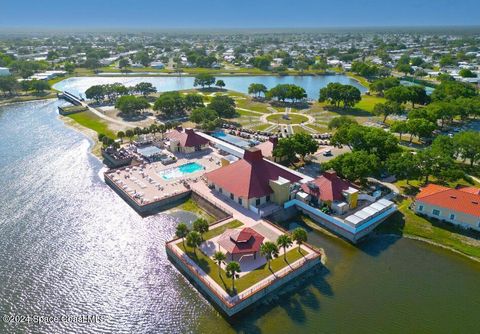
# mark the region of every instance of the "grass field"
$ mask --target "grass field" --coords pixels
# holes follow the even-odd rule
[[[196,214],[202,218],[206,219],[209,223],[213,223],[215,221],[215,217],[213,216],[198,205],[198,203],[191,198],[188,199],[188,200],[181,204],[178,208],[182,210],[192,212]]]
[[[81,125],[87,128],[91,129],[95,131],[99,134],[101,133],[113,139],[117,138],[116,137],[116,133],[110,130],[106,122],[94,114],[88,111],[84,111],[86,112],[82,112],[65,116],[74,120]]]
[[[412,199],[404,199],[398,206],[399,211],[394,214],[384,223],[377,227],[376,231],[383,233],[391,233],[399,235],[404,235],[422,238],[438,244],[446,246],[466,255],[480,259],[480,233],[466,230],[460,227],[429,218],[425,218],[415,214],[409,207],[412,202]]]
[[[271,261],[271,272],[267,264],[266,264],[235,280],[235,284],[236,292],[238,293],[243,291],[271,275],[272,275],[272,271],[276,272],[301,258],[303,256],[298,249],[293,249],[288,252],[286,261],[282,255]],[[218,267],[218,265],[210,258],[197,249],[196,252],[191,248],[180,243],[177,246],[182,250],[217,283],[228,293],[232,295],[236,294],[232,292],[232,280],[226,276],[226,272]]]
[[[267,120],[271,122],[282,124],[297,124],[308,121],[308,117],[298,114],[289,114],[289,120],[283,118],[284,113],[277,113],[279,114],[274,114],[267,116]]]
[[[240,227],[244,225],[243,223],[238,220],[234,220],[230,222],[221,226],[215,228],[203,234],[204,241],[212,238],[221,234],[227,229],[231,229]]]

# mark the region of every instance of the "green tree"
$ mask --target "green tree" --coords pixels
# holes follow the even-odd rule
[[[64,65],[64,70],[68,72],[69,73],[73,73],[75,70],[75,64],[74,64],[70,62],[66,62]]]
[[[208,222],[205,219],[201,218],[197,218],[193,223],[193,230],[197,232],[201,235],[203,241],[203,234],[209,231],[209,226]]]
[[[390,132],[399,134],[399,138],[400,142],[402,140],[402,136],[403,134],[408,132],[407,122],[405,121],[395,121],[391,124],[390,128]]]
[[[186,237],[187,245],[193,249],[196,256],[196,249],[200,246],[202,242],[202,239],[201,234],[195,231],[190,231],[187,235]]]
[[[126,136],[125,133],[126,132],[120,131],[117,132],[117,136],[123,143],[123,138]]]
[[[383,121],[383,123],[385,123],[388,116],[392,115],[396,115],[403,114],[405,111],[401,104],[398,103],[393,101],[388,101],[384,103],[379,103],[375,104],[373,111],[374,114],[378,115],[382,115],[384,116]]]
[[[343,126],[348,126],[353,124],[354,125],[358,125],[358,123],[353,117],[345,116],[339,116],[331,119],[328,124],[328,128],[331,129],[335,129],[339,128]]]
[[[298,251],[301,252],[301,245],[306,242],[307,242],[308,237],[307,233],[303,228],[299,227],[295,229],[294,229],[292,233],[292,240],[295,241],[298,246]]]
[[[129,129],[130,130],[126,130],[125,134],[127,138],[128,136],[130,143],[131,141],[134,136],[135,135],[133,131]]]
[[[280,235],[277,239],[277,244],[278,246],[283,248],[284,252],[284,259],[286,262],[286,258],[287,248],[288,248],[292,246],[293,242],[290,236],[286,234],[282,234],[284,235]]]
[[[48,82],[43,80],[32,80],[31,82],[31,86],[33,90],[34,90],[38,93],[41,93],[45,91],[46,90],[50,90],[50,86]]]
[[[221,264],[225,262],[226,260],[226,256],[223,252],[219,251],[217,251],[213,254],[212,258],[217,264],[218,266],[219,276],[221,276]]]
[[[264,243],[263,243],[260,248],[260,254],[266,258],[268,265],[268,267],[271,271],[270,261],[274,258],[278,257],[279,251],[277,245],[272,242],[268,241]]]
[[[415,85],[413,86],[407,87],[409,92],[409,96],[408,100],[412,103],[412,108],[414,108],[415,104],[419,104],[424,105],[428,103],[430,99],[426,92],[425,88],[422,86]]]
[[[219,80],[216,81],[215,86],[216,86],[221,89],[223,89],[226,85],[224,81],[219,79]]]
[[[398,78],[392,77],[387,77],[389,78],[379,79],[371,83],[369,87],[371,91],[376,92],[383,97],[384,91],[394,87],[400,86],[400,81]]]
[[[478,95],[476,91],[474,86],[468,83],[459,82],[455,81],[444,81],[440,83],[440,84],[436,86],[431,96],[433,101],[448,101],[456,99],[460,97],[464,97],[469,98],[474,97]]]
[[[208,104],[208,108],[214,110],[220,117],[225,118],[231,118],[236,116],[235,104],[235,100],[232,98],[226,95],[215,95],[211,100],[209,106]]]
[[[433,123],[425,119],[409,119],[406,124],[407,124],[407,131],[410,135],[410,140],[409,142],[411,143],[413,139],[413,136],[418,136],[416,137],[421,138],[429,137],[431,136],[436,127]]]
[[[469,69],[462,69],[459,71],[459,75],[462,77],[467,78],[476,78],[477,76],[477,74],[473,72]]]
[[[122,113],[129,114],[135,113],[148,108],[150,105],[146,99],[142,97],[138,97],[131,95],[125,95],[127,96],[122,96],[117,100],[115,104],[115,108],[121,111]]]
[[[153,109],[159,111],[163,113],[168,117],[173,117],[171,116],[182,114],[185,108],[185,100],[179,92],[175,91],[167,92],[161,94],[157,100],[155,101]]]
[[[361,92],[356,87],[349,85],[343,85],[339,83],[329,83],[326,87],[320,89],[320,93],[319,102],[328,102],[334,106],[339,107],[340,103],[343,102],[344,108],[352,107],[361,100]]]
[[[141,82],[134,86],[134,91],[138,92],[144,96],[145,97],[149,95],[157,92],[157,90],[151,83],[147,82]]]
[[[468,159],[470,162],[470,166],[472,166],[480,160],[480,133],[476,131],[464,131],[455,135],[453,138],[454,145],[459,157],[463,158],[464,161]]]
[[[249,85],[248,90],[248,94],[252,94],[257,96],[258,98],[260,95],[261,94],[266,94],[268,90],[266,86],[262,84],[258,83],[253,83]]]
[[[386,99],[392,101],[396,102],[400,104],[407,102],[410,98],[410,91],[408,87],[402,86],[395,86],[397,87],[393,87],[386,90],[384,95]]]
[[[190,93],[185,96],[185,108],[188,110],[192,110],[198,108],[204,107],[203,96],[199,94],[191,93]]]
[[[302,160],[304,160],[306,155],[310,154],[314,154],[317,150],[319,145],[315,139],[313,139],[311,135],[306,133],[295,133],[294,135],[290,137],[292,141],[293,139],[295,153],[299,154],[301,156]]]
[[[238,272],[239,274],[241,272],[241,268],[239,263],[235,261],[232,261],[228,263],[226,267],[226,273],[227,277],[232,279],[232,292],[235,292],[235,279],[240,277],[239,276]]]
[[[185,249],[185,236],[186,238],[189,233],[189,230],[186,224],[184,223],[179,223],[176,228],[176,232],[175,233],[176,237],[181,238],[182,238],[182,241],[184,249]],[[127,132],[129,131],[131,130],[127,130]]]
[[[105,89],[103,85],[95,85],[90,87],[85,91],[85,97],[86,95],[87,99],[92,99],[96,101],[98,103],[105,98]]]
[[[206,73],[201,73],[197,75],[194,80],[194,87],[200,86],[203,88],[202,89],[206,86],[210,87],[212,85],[215,83],[215,78],[213,75]]]
[[[208,108],[197,108],[192,111],[190,116],[190,120],[195,123],[199,125],[206,130],[213,130],[220,125],[219,122],[220,120],[215,110]]]
[[[367,177],[374,176],[378,173],[380,166],[380,159],[374,154],[370,154],[365,151],[355,151],[342,154],[322,165],[324,170],[333,169],[341,176],[353,182],[360,180],[361,183],[365,183]]]
[[[396,176],[397,179],[406,179],[408,185],[409,179],[417,179],[420,175],[419,162],[416,154],[408,151],[395,153],[389,156],[386,162],[386,165],[388,172]]]
[[[135,61],[141,64],[145,67],[149,65],[152,61],[152,59],[148,53],[148,52],[142,50],[142,51],[137,52],[134,57]]]
[[[129,60],[125,58],[121,58],[119,61],[118,67],[122,70],[127,68],[130,64]]]

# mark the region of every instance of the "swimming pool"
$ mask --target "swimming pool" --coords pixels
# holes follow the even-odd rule
[[[181,177],[187,174],[190,174],[204,169],[204,167],[196,162],[192,162],[192,163],[183,164],[183,165],[173,168],[165,170],[159,172],[159,175],[165,180],[172,180],[170,179]]]
[[[222,131],[217,131],[212,133],[212,136],[239,147],[244,148],[249,148],[250,146],[249,142],[238,137],[228,134],[227,134]]]

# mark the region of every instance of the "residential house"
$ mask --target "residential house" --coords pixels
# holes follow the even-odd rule
[[[467,228],[471,228],[480,231],[480,188],[470,187],[455,189],[433,184],[430,184],[421,189],[420,193],[416,196],[414,204],[414,210],[416,213],[439,219],[457,225]]]

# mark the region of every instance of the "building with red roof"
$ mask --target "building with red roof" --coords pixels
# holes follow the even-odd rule
[[[245,150],[243,159],[205,174],[209,186],[224,195],[237,202],[246,208],[257,207],[266,203],[271,202],[282,204],[290,199],[290,191],[292,184],[299,182],[302,178],[295,173],[264,159],[261,150],[256,147]]]
[[[260,234],[251,228],[246,227],[242,229],[228,229],[219,237],[217,241],[221,247],[226,253],[228,259],[229,256],[231,261],[238,261],[242,256],[249,255],[253,255],[254,260],[255,259],[260,250],[261,244],[265,238]]]
[[[166,136],[170,141],[169,149],[173,152],[190,153],[197,151],[204,150],[209,148],[209,140],[199,135],[192,129],[188,128],[184,130],[180,128],[167,132]]]
[[[480,189],[473,187],[468,187],[455,189],[433,184],[430,184],[421,189],[420,193],[415,197],[414,209],[416,213],[435,218],[465,227],[475,229],[480,231]]]
[[[357,207],[358,189],[355,187],[348,181],[339,177],[334,170],[327,170],[314,180],[304,184],[300,187],[304,193],[309,195],[308,197],[304,197],[304,201],[306,200],[317,205],[327,205],[336,212],[340,214],[345,212],[347,209]]]
[[[275,162],[279,162],[284,161],[286,157],[274,157],[273,155],[273,151],[277,145],[278,143],[278,137],[274,136],[270,136],[268,140],[255,146],[257,148],[261,150],[263,156],[268,159]]]

